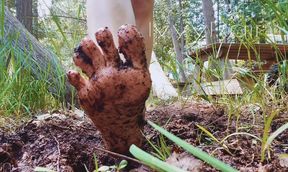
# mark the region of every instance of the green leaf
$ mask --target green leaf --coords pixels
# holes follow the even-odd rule
[[[125,160],[122,160],[120,163],[118,168],[119,170],[125,168],[128,164],[129,163]]]
[[[275,138],[279,135],[284,132],[284,130],[288,129],[288,123],[287,123],[283,125],[274,132],[269,136],[266,143],[265,142],[264,150],[266,150],[271,144]]]
[[[167,172],[185,172],[185,171],[180,169],[165,162],[157,158],[142,150],[136,146],[135,145],[131,145],[129,150],[132,155],[138,159],[143,162],[147,165],[153,168],[154,168],[166,171]]]
[[[193,146],[176,136],[170,133],[169,132],[150,121],[148,121],[149,126],[150,125],[168,138],[187,151],[192,154],[196,157],[204,161],[212,166],[217,169],[224,172],[236,172],[238,171],[229,165],[211,156],[205,152],[198,148]]]
[[[269,115],[268,119],[264,119],[264,131],[262,140],[261,153],[261,162],[263,162],[265,158],[265,154],[266,148],[265,148],[268,138],[271,125],[273,120],[276,115],[278,115],[279,111],[279,109],[277,110],[272,112],[270,116]]]
[[[96,154],[94,152],[93,157],[94,157],[95,169],[97,172],[98,168],[98,162]]]

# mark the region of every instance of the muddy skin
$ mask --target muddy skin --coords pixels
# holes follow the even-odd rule
[[[144,122],[145,101],[148,98],[151,86],[151,80],[146,61],[144,41],[141,35],[134,26],[129,25],[125,25],[120,28],[118,32],[119,48],[119,52],[123,54],[126,60],[125,64],[121,61],[117,50],[114,44],[111,32],[106,28],[98,30],[95,35],[99,47],[95,45],[93,41],[88,38],[84,38],[76,49],[73,59],[75,64],[87,75],[89,79],[84,79],[77,71],[69,71],[67,75],[70,83],[77,89],[80,105],[92,120],[95,125],[100,131],[104,140],[106,148],[112,151],[120,153],[127,154],[131,143],[141,147],[142,141],[142,136],[141,132]]]

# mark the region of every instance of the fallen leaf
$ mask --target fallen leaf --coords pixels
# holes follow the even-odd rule
[[[193,172],[198,172],[200,167],[202,167],[203,163],[199,160],[195,158],[191,155],[185,152],[179,154],[175,152],[173,152],[170,156],[166,161],[166,162],[179,168],[186,171]]]

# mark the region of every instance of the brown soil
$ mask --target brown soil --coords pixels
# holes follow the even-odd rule
[[[100,165],[113,165],[119,163],[121,159],[107,154],[96,148],[103,148],[103,143],[99,133],[89,119],[82,117],[73,113],[63,113],[58,112],[43,119],[34,119],[17,128],[15,132],[6,133],[0,127],[0,171],[18,171],[31,172],[36,166],[45,167],[58,171],[67,171],[85,172],[85,165],[91,172],[94,168],[94,160],[93,155],[96,155]],[[270,159],[267,159],[262,165],[260,162],[261,143],[251,137],[243,135],[232,136],[224,142],[228,150],[219,145],[199,129],[196,124],[203,126],[211,132],[219,140],[232,133],[236,132],[237,127],[239,132],[248,132],[260,138],[262,134],[263,121],[261,111],[257,106],[248,106],[241,109],[241,117],[237,124],[233,118],[229,120],[224,108],[219,107],[204,103],[191,102],[184,105],[177,103],[167,106],[159,107],[146,113],[146,118],[159,124],[174,134],[225,162],[242,171],[276,171],[274,172],[288,171],[287,165],[279,162],[278,154],[288,153],[288,132],[286,131],[276,138],[271,147],[270,154]],[[271,132],[272,132],[288,121],[288,112],[281,112],[273,122]],[[160,135],[146,124],[144,131],[145,136],[156,144]],[[199,167],[197,171],[217,171],[205,163]],[[173,151],[183,152],[167,140],[167,144],[171,146]],[[153,151],[147,142],[143,149],[149,151]],[[251,109],[255,110],[252,116]]]

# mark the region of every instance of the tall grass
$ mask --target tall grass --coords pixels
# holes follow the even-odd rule
[[[1,1],[0,16],[0,26],[1,29],[0,32],[1,30],[0,34],[2,38],[4,35],[4,24],[5,10],[4,12],[5,5],[5,1],[3,0]]]
[[[11,115],[19,117],[25,115],[31,115],[40,111],[44,111],[59,108],[64,105],[66,98],[74,100],[74,97],[70,98],[67,92],[65,72],[62,65],[63,63],[67,66],[72,62],[71,57],[73,52],[73,48],[83,36],[85,23],[76,22],[67,16],[67,18],[62,18],[58,17],[52,13],[52,16],[46,16],[42,18],[39,18],[39,25],[42,35],[40,35],[40,41],[50,48],[54,50],[54,52],[60,58],[51,59],[51,64],[46,64],[41,68],[39,64],[31,58],[33,51],[33,46],[29,47],[18,47],[17,38],[20,33],[7,33],[7,29],[4,34],[5,25],[4,10],[5,1],[1,1],[0,29],[1,27],[0,51],[0,115]],[[83,5],[78,5],[80,6],[75,10],[78,15],[75,19],[82,17]],[[74,0],[73,3],[67,1],[68,6],[66,10],[70,10],[70,6],[76,7],[73,4],[82,4]],[[75,22],[75,27],[70,24]],[[67,31],[68,27],[72,31]],[[74,94],[74,92],[72,91],[68,93]],[[75,102],[71,102],[73,107]],[[5,40],[1,39],[5,36]]]
[[[230,78],[237,79],[240,83],[243,93],[240,95],[228,95],[224,94],[215,96],[210,96],[206,94],[203,88],[203,82],[208,82],[218,80],[229,79],[224,77],[226,71],[232,67],[228,65],[229,60],[228,56],[221,61],[217,58],[221,49],[215,48],[208,59],[209,67],[198,70],[196,66],[204,67],[200,55],[191,60],[188,56],[187,64],[182,68],[191,70],[187,83],[184,87],[190,88],[188,96],[194,95],[196,98],[200,97],[211,103],[224,105],[226,108],[225,112],[228,117],[228,127],[232,124],[236,124],[235,130],[229,132],[226,137],[240,134],[241,133],[259,138],[262,150],[259,154],[263,162],[265,158],[269,160],[267,144],[270,133],[271,126],[274,122],[275,112],[283,113],[283,108],[279,104],[287,101],[288,84],[288,68],[287,55],[280,52],[277,47],[277,42],[274,42],[268,34],[276,34],[281,35],[283,41],[284,36],[288,36],[287,12],[288,2],[286,1],[259,0],[253,2],[258,4],[261,10],[256,19],[252,17],[256,12],[251,16],[247,16],[241,11],[233,11],[232,18],[222,18],[221,20],[229,29],[231,37],[227,40],[233,40],[250,50],[248,59],[244,61],[238,61],[236,65],[231,69],[235,70]],[[265,41],[276,49],[276,63],[279,64],[279,78],[275,85],[269,86],[266,80],[268,73],[257,73],[253,72],[253,67],[258,67],[261,71],[264,61],[257,49],[256,44]],[[156,42],[156,50],[166,58],[163,64],[165,68],[171,72],[177,81],[177,63],[172,52],[161,47],[164,46]],[[243,117],[240,109],[251,105],[259,107],[262,115],[256,119],[255,114],[251,113],[253,120],[249,126],[245,126],[240,122]],[[258,133],[249,133],[256,123],[264,129]],[[157,34],[156,38],[162,43],[168,43],[164,42],[167,35],[163,34]],[[277,134],[282,133],[288,126],[284,123],[285,129],[278,130]],[[256,52],[256,60],[251,60],[251,55]],[[198,49],[197,44],[202,41],[196,39],[195,49]],[[226,35],[229,33],[219,33],[219,35]],[[221,90],[226,91],[225,85]],[[193,86],[186,86],[192,82]],[[194,47],[185,47],[189,50]],[[217,141],[222,140],[219,138],[215,138]],[[156,31],[160,30],[158,27]],[[222,41],[220,36],[220,42]]]
[[[21,117],[24,115],[31,115],[37,112],[41,111],[45,111],[49,109],[60,107],[61,103],[49,93],[48,89],[49,83],[47,76],[48,70],[42,72],[38,79],[33,76],[29,62],[30,55],[22,51],[18,48],[14,46],[11,42],[2,40],[0,43],[0,57],[1,61],[0,70],[0,116],[4,115],[8,116],[11,115],[14,117]]]

